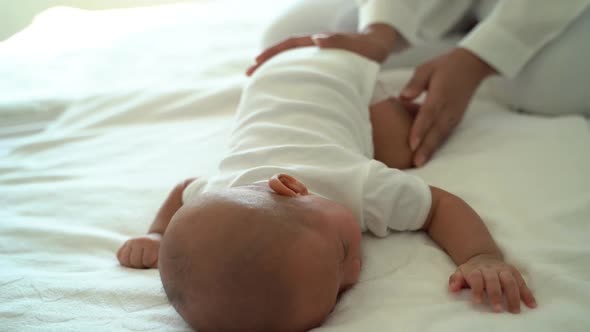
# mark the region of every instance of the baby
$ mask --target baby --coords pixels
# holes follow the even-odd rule
[[[369,107],[379,68],[377,63],[354,53],[338,49],[319,49],[308,47],[281,53],[258,69],[246,86],[239,106],[227,156],[220,162],[218,174],[207,178],[189,179],[176,186],[159,210],[147,235],[130,239],[118,250],[117,257],[122,265],[137,268],[159,267],[164,289],[171,303],[190,326],[201,331],[304,331],[321,325],[335,305],[339,295],[357,282],[362,267],[361,232],[368,230],[382,238],[392,231],[425,231],[459,266],[449,281],[449,290],[456,291],[470,287],[475,303],[482,303],[485,294],[494,311],[502,311],[504,300],[510,313],[519,313],[521,299],[528,307],[535,308],[536,302],[518,270],[507,264],[480,217],[461,199],[400,170],[411,166],[412,156],[407,140],[412,118],[394,98],[385,99]]]

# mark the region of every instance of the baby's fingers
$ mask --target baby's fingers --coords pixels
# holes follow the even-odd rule
[[[520,312],[520,295],[519,288],[515,279],[513,275],[510,271],[506,270],[502,270],[499,274],[499,278],[501,283],[502,288],[506,297],[509,311],[516,314]]]
[[[117,257],[119,261],[119,263],[123,266],[130,266],[130,262],[129,258],[130,258],[131,247],[129,244],[129,242],[125,242],[122,247],[121,247],[117,253]]]
[[[519,289],[520,299],[530,308],[536,308],[537,306],[536,300],[532,292],[528,287],[521,274],[517,269],[513,267],[512,269],[512,273],[515,279]]]
[[[496,270],[484,270],[485,287],[489,302],[495,312],[500,312],[503,310],[502,305],[502,290],[500,285],[500,281]]]
[[[458,292],[466,285],[466,281],[461,271],[459,270],[458,270],[450,276],[449,281],[449,290],[453,292]]]
[[[483,276],[480,270],[474,270],[468,274],[466,280],[472,290],[472,298],[475,304],[479,304],[483,302],[483,297],[484,283]]]
[[[137,268],[141,268],[143,267],[142,263],[143,257],[143,253],[144,249],[145,248],[136,246],[131,250],[130,259],[131,267]]]
[[[157,267],[158,255],[158,249],[156,248],[147,248],[143,251],[142,262],[142,267],[153,268],[153,267]]]

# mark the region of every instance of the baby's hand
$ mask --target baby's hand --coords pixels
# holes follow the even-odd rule
[[[492,255],[478,255],[473,257],[463,264],[459,266],[456,272],[452,274],[449,280],[449,289],[453,292],[458,292],[463,288],[471,288],[474,303],[483,303],[483,298],[484,290],[487,295],[490,304],[495,312],[500,312],[503,310],[503,296],[505,296],[509,311],[512,313],[519,313],[521,300],[530,308],[534,308],[537,306],[536,301],[531,291],[527,286],[519,271],[513,266],[505,262],[499,257]]]
[[[158,252],[162,235],[155,233],[151,233],[146,235],[132,238],[126,241],[117,252],[117,257],[121,265],[133,268],[157,268],[158,260]]]

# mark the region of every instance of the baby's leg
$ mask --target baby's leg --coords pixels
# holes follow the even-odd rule
[[[382,162],[391,168],[402,169],[407,169],[413,167],[413,154],[409,146],[408,137],[413,119],[409,112],[394,98],[389,98],[375,104],[370,107],[370,116],[373,133],[374,155],[375,159]]]

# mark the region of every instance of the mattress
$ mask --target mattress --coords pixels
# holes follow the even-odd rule
[[[22,32],[0,44],[0,331],[188,331],[188,327],[168,303],[156,270],[134,270],[119,266],[114,253],[128,237],[145,233],[160,204],[174,184],[187,177],[212,174],[224,152],[228,133],[245,79],[243,72],[257,53],[262,30],[280,4],[273,2],[220,0],[134,9],[91,11],[62,7],[43,12]],[[468,290],[450,295],[446,282],[456,266],[424,233],[395,233],[382,240],[365,234],[363,247],[364,265],[358,285],[344,295],[320,331],[351,331],[586,331],[590,330],[590,245],[590,126],[587,119],[576,115],[553,118],[518,113],[496,102],[484,87],[476,96],[462,124],[427,166],[410,172],[465,199],[481,215],[510,262],[521,268],[540,305],[518,315],[493,313],[488,306],[471,304]],[[412,71],[408,69],[385,73],[393,86],[401,87]]]

